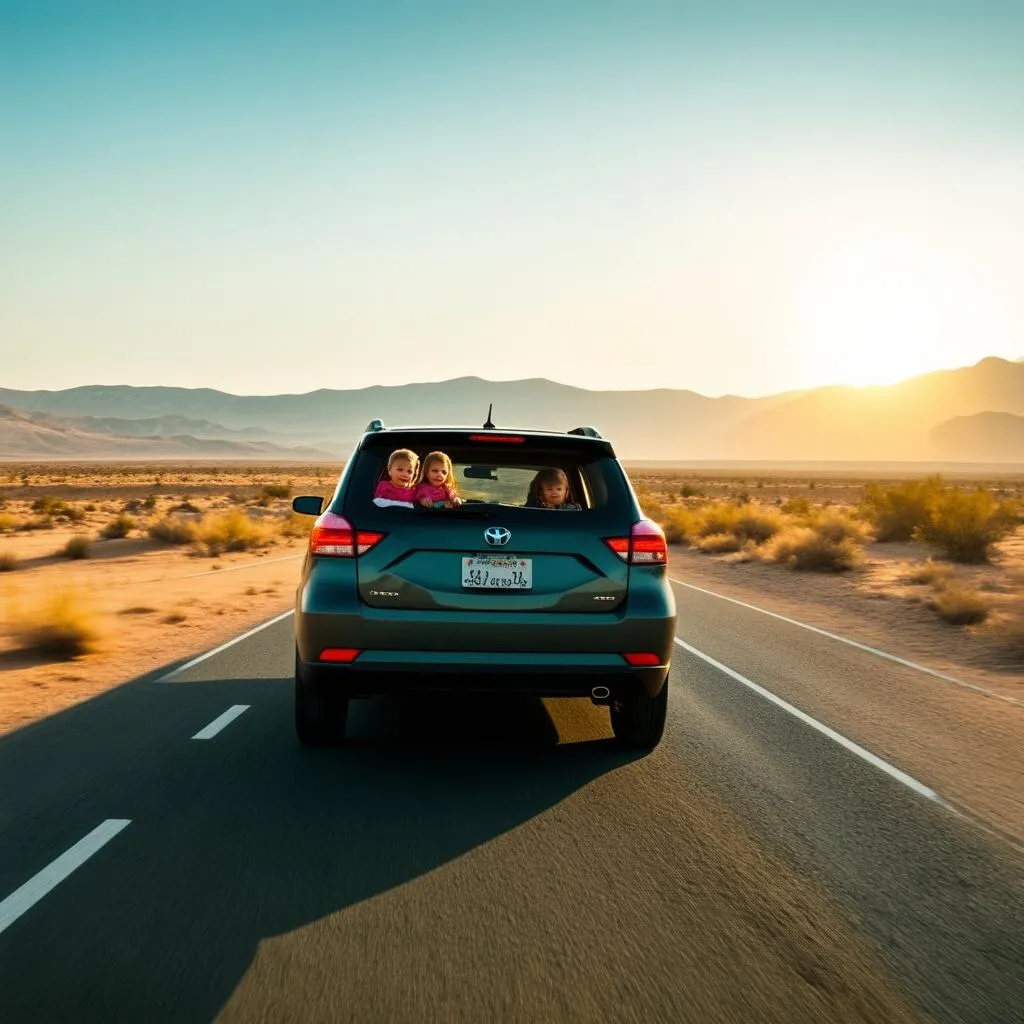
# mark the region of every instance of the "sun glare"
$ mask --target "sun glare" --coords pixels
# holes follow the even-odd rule
[[[805,280],[801,308],[801,356],[814,366],[820,381],[861,386],[890,384],[956,362],[956,350],[968,336],[964,332],[977,331],[982,319],[976,285],[924,245],[915,247],[902,240],[873,239],[844,247]]]

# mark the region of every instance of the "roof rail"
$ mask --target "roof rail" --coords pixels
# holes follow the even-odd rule
[[[379,419],[375,419],[370,421],[365,429],[364,433],[379,432],[385,429],[383,422]]]
[[[603,435],[593,426],[578,426],[568,431],[569,434],[603,439]]]

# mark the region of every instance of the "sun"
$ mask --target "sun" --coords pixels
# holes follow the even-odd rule
[[[799,308],[799,343],[802,357],[812,365],[821,381],[859,386],[888,385],[948,364],[957,343],[959,331],[970,323],[977,296],[972,296],[971,282],[925,245],[912,245],[905,240],[882,236],[861,240],[838,249],[803,280]]]

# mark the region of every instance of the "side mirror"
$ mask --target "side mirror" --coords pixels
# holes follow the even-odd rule
[[[498,480],[496,467],[471,465],[465,467],[463,471],[464,478],[469,479]]]
[[[319,516],[322,511],[324,500],[321,496],[299,496],[292,499],[292,509],[297,513],[305,515]]]

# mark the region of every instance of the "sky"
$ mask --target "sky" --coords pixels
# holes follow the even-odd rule
[[[550,0],[319,3],[0,0],[0,387],[53,390],[87,384],[177,385],[259,395],[475,376],[498,380],[538,376],[593,389],[675,387],[711,394],[761,395],[831,383],[885,384],[929,370],[1024,354],[1024,4],[980,0],[862,0],[858,3]]]

